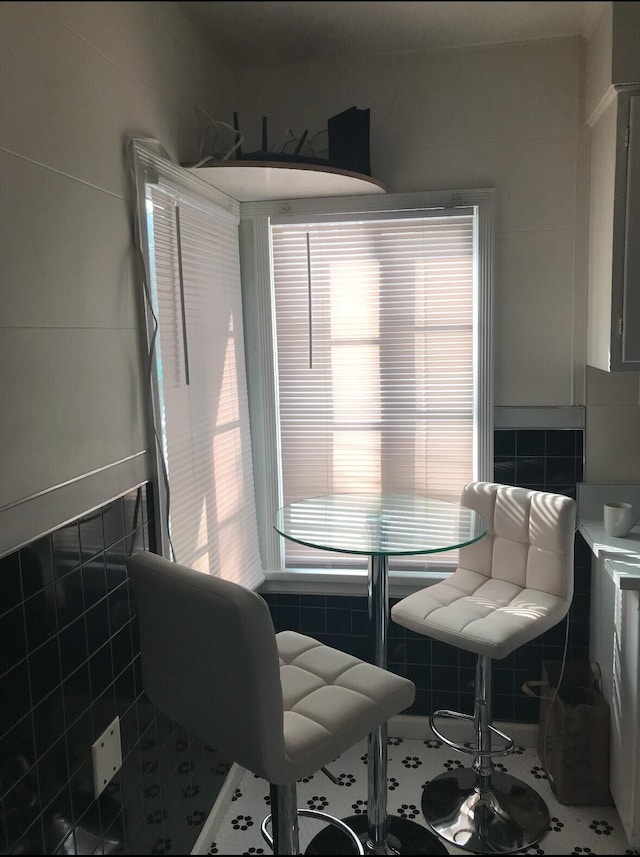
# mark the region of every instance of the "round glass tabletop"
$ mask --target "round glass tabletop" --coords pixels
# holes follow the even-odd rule
[[[296,501],[278,510],[274,517],[274,528],[283,536],[295,542],[325,550],[357,554],[392,556],[441,552],[461,547],[479,540],[486,534],[487,526],[485,519],[475,511],[453,502],[428,497],[397,494],[331,494]]]

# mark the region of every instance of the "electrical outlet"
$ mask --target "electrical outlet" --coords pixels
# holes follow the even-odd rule
[[[92,745],[91,749],[93,773],[94,797],[98,797],[122,765],[122,754],[119,716],[112,722]]]

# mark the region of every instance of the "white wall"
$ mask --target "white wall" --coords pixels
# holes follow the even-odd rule
[[[312,134],[326,126],[327,118],[352,106],[371,109],[371,171],[391,192],[490,187],[496,188],[495,305],[495,404],[506,406],[549,406],[584,404],[586,171],[585,133],[582,118],[581,39],[559,39],[439,52],[384,55],[369,58],[324,60],[273,69],[245,70],[237,75],[235,93],[241,128],[248,135],[242,150],[259,149],[261,115],[268,116],[269,143],[279,143],[288,127],[298,134],[308,128]]]
[[[613,15],[613,3],[606,3],[598,19],[594,22],[588,37],[585,55],[585,82],[584,113],[585,121],[591,121],[603,108],[602,101],[612,84]]]
[[[229,73],[178,7],[169,2],[4,2],[0,4],[0,235],[0,365],[2,369],[0,388],[0,555],[124,491],[150,474],[145,404],[146,397],[140,339],[141,314],[134,266],[125,142],[129,136],[157,137],[175,160],[194,160],[197,154],[196,102],[213,115],[228,116]]]

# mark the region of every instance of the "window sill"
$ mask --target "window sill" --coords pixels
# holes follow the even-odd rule
[[[290,569],[290,570],[265,571],[265,582],[258,588],[261,593],[361,596],[367,596],[368,588],[368,575],[366,571],[333,571],[313,569]],[[445,579],[454,571],[455,565],[432,566],[429,570],[412,572],[388,571],[389,598],[403,598],[414,592]]]

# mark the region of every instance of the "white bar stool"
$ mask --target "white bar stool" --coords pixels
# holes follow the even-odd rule
[[[182,566],[147,552],[137,553],[127,563],[137,605],[141,643],[142,674],[146,694],[161,711],[222,754],[270,783],[272,816],[266,818],[262,829],[268,840],[272,837],[274,854],[299,854],[298,812],[296,805],[296,782],[322,768],[354,744],[413,703],[416,688],[411,681],[322,644],[311,638],[288,630],[275,635],[268,604],[256,593],[236,584]],[[360,840],[341,820],[315,810],[303,810],[299,813],[319,818],[343,831],[345,853],[365,853]]]
[[[568,496],[478,481],[464,487],[461,503],[479,512],[490,523],[487,535],[480,541],[460,549],[458,569],[447,579],[413,594],[395,604],[390,613],[393,621],[411,630],[477,654],[474,715],[445,710],[434,711],[428,722],[438,738],[456,750],[474,755],[472,767],[443,773],[428,783],[423,792],[422,809],[429,828],[449,844],[477,853],[507,853],[527,848],[541,839],[549,828],[549,812],[543,799],[530,786],[506,773],[494,772],[491,757],[510,753],[515,745],[508,736],[491,726],[491,660],[503,658],[560,622],[569,610],[573,595],[573,560],[576,519],[576,502]],[[435,724],[435,718],[461,718],[473,724],[476,744],[472,748],[448,739]],[[492,736],[500,738],[502,746],[494,750]]]

